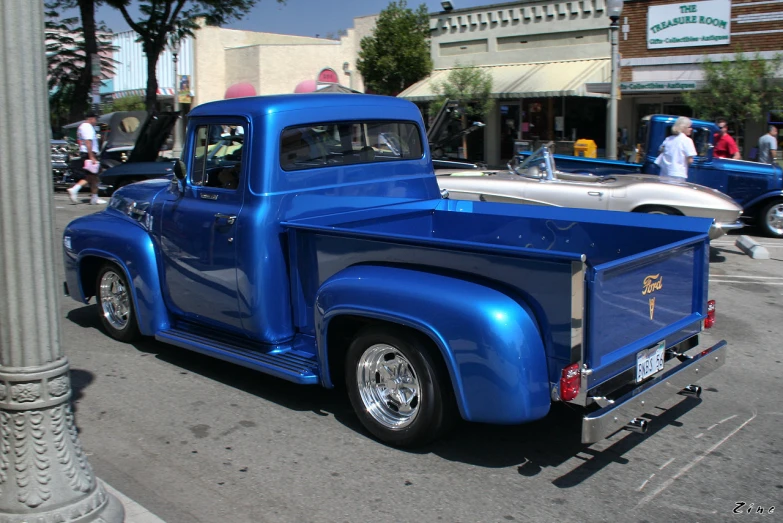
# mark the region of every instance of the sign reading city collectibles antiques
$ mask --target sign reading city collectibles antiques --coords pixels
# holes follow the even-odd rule
[[[647,49],[663,49],[679,47],[684,47],[718,45],[726,45],[730,43],[731,14],[731,0],[711,0],[698,2],[652,6],[648,7],[647,28]]]

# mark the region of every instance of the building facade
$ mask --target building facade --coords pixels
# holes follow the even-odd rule
[[[307,83],[336,83],[363,92],[364,86],[361,77],[355,69],[360,40],[372,31],[376,16],[355,18],[355,26],[338,40],[227,29],[203,25],[196,31],[194,37],[184,39],[177,50],[176,79],[173,50],[168,47],[161,53],[156,68],[158,84],[158,105],[160,110],[172,110],[175,95],[181,102],[192,106],[214,100],[223,99],[229,87],[238,84],[248,84],[257,95],[292,93]],[[147,80],[147,60],[136,34],[132,31],[114,34],[112,42],[116,49],[113,54],[116,64],[116,75],[102,85],[101,93],[105,99],[114,99],[130,96],[145,96]]]
[[[753,57],[757,52],[762,58],[768,59],[783,51],[783,2],[779,0],[709,0],[694,2],[674,2],[670,0],[626,0],[621,18],[619,38],[620,64],[620,99],[618,111],[618,127],[625,130],[628,142],[635,140],[641,118],[646,115],[658,113],[693,116],[691,109],[684,103],[683,92],[702,87],[704,78],[701,64],[706,58],[712,61],[733,60],[737,51]],[[745,134],[740,141],[749,144],[748,151],[766,131],[766,124],[783,118],[774,114],[761,121],[747,122]],[[587,86],[592,90],[609,93],[609,84]]]
[[[473,160],[481,160],[490,165],[503,165],[513,154],[515,142],[522,141],[532,145],[553,140],[560,151],[573,151],[574,140],[585,138],[594,140],[600,149],[605,145],[606,113],[608,93],[591,92],[585,87],[589,83],[604,83],[610,80],[609,21],[604,0],[524,0],[515,2],[431,13],[431,50],[434,67],[432,75],[405,90],[400,96],[421,103],[437,99],[437,84],[444,82],[453,68],[468,66],[479,68],[489,74],[493,80],[492,97],[496,102],[493,110],[486,118],[481,156],[471,151],[467,156]]]

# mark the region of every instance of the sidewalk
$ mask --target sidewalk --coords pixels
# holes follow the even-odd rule
[[[165,522],[134,501],[129,498],[118,491],[105,482],[103,482],[107,492],[115,496],[123,505],[125,512],[125,516],[124,523],[165,523]]]

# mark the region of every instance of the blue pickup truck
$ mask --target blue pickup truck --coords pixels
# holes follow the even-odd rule
[[[95,296],[100,321],[109,335],[126,342],[145,336],[302,384],[345,388],[360,421],[377,439],[395,446],[421,445],[443,433],[458,419],[515,425],[545,417],[554,402],[566,402],[583,410],[582,442],[593,443],[623,429],[645,432],[652,406],[677,394],[699,396],[697,381],[725,363],[726,342],[700,348],[699,332],[713,324],[715,309],[707,294],[710,220],[441,199],[420,113],[414,104],[393,98],[364,95],[297,95],[224,100],[200,105],[191,112],[182,160],[172,162],[173,179],[138,182],[116,190],[106,210],[73,220],[64,231],[65,291],[83,304]]]
[[[743,207],[743,217],[753,222],[768,236],[779,238],[783,237],[783,172],[782,167],[750,161],[720,158],[713,155],[714,136],[718,129],[715,123],[693,119],[693,138],[698,154],[688,173],[688,181],[715,189],[728,195]],[[635,174],[659,174],[659,167],[654,163],[660,146],[670,133],[670,129],[677,116],[653,115],[642,119],[640,130],[640,163],[635,163],[561,155],[554,155],[558,168],[564,171],[587,173],[598,175]]]

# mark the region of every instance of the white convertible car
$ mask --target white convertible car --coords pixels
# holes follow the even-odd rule
[[[472,200],[649,213],[712,218],[713,224],[710,234],[711,240],[720,237],[729,230],[741,228],[744,224],[739,220],[743,209],[728,196],[715,190],[675,178],[646,175],[595,176],[557,171],[554,159],[545,145],[520,164],[509,165],[509,171],[489,171],[449,169],[436,169],[438,183],[442,191],[447,191],[447,199]]]

